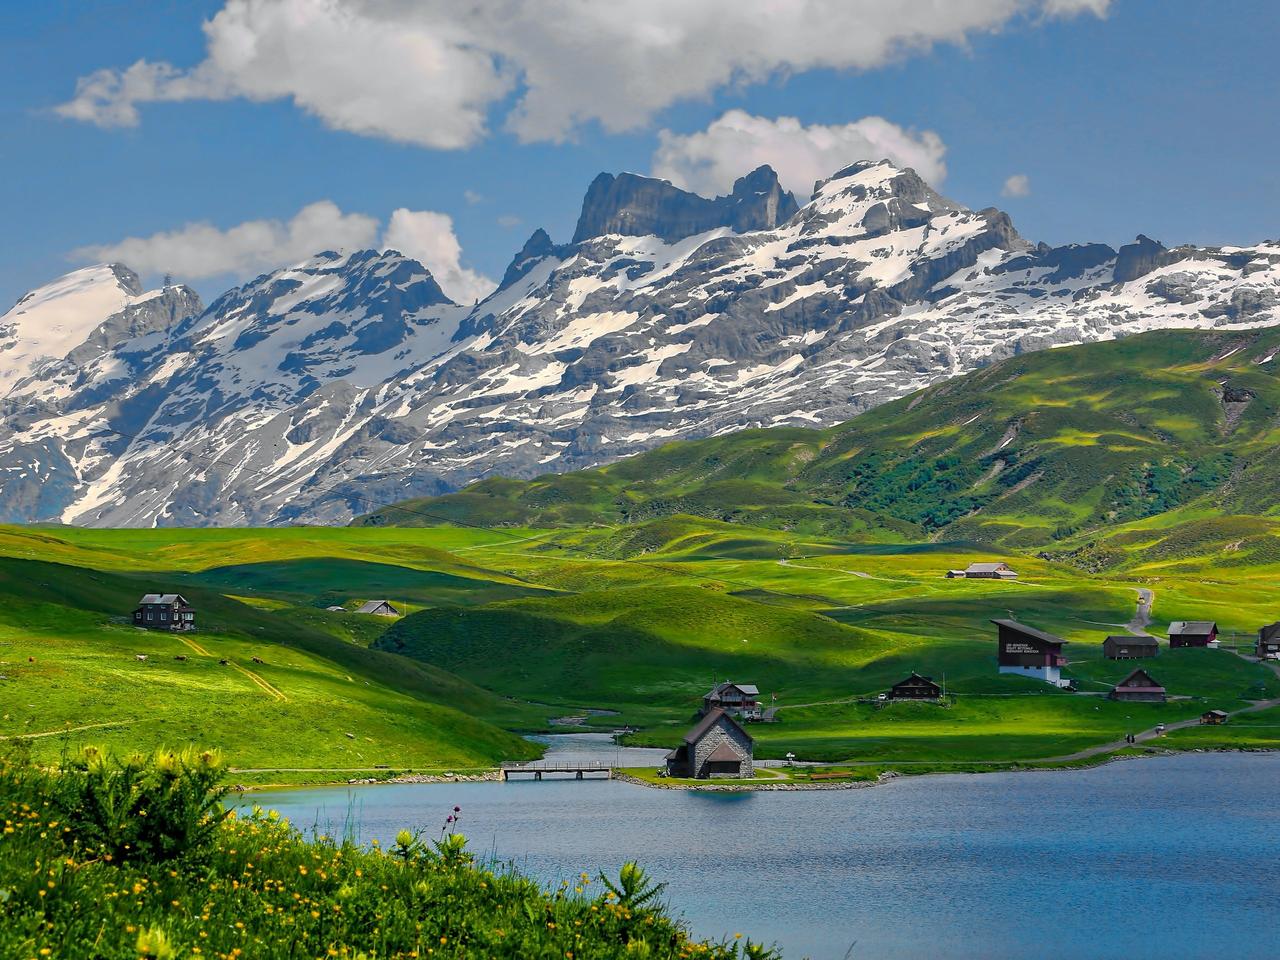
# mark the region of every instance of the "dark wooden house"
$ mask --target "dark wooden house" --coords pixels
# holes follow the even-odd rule
[[[1273,623],[1259,629],[1256,651],[1256,655],[1259,660],[1280,660],[1280,623]]]
[[[135,626],[151,629],[185,632],[195,630],[195,610],[180,594],[160,594],[152,593],[143,595],[138,606],[133,613],[133,622]]]
[[[1205,712],[1200,716],[1199,723],[1205,725],[1216,725],[1225,724],[1229,717],[1228,713],[1219,709],[1214,709]]]
[[[909,677],[892,686],[889,692],[889,700],[924,700],[937,699],[942,696],[942,687],[929,677],[922,676],[914,672]]]
[[[718,684],[703,697],[703,716],[718,708],[730,715],[744,719],[755,720],[761,719],[762,714],[757,685],[742,684],[725,681]]]
[[[401,615],[401,612],[392,604],[387,600],[370,600],[361,605],[355,612],[361,614],[390,617],[396,617]]]
[[[1217,626],[1216,622],[1200,621],[1175,621],[1170,623],[1168,634],[1170,648],[1195,647],[1208,647],[1217,640]]]
[[[702,717],[684,737],[682,744],[666,756],[666,772],[671,776],[700,779],[715,778],[750,778],[753,774],[753,739],[736,720],[723,710],[716,707]]]
[[[1006,562],[978,562],[971,564],[963,570],[951,570],[946,573],[947,578],[990,579],[1012,580],[1017,578],[1017,573],[1011,569]]]
[[[1115,686],[1109,695],[1109,699],[1120,701],[1127,701],[1164,702],[1166,698],[1166,690],[1146,671],[1140,668],[1135,670]]]
[[[1148,658],[1157,656],[1159,648],[1158,640],[1154,637],[1123,635],[1113,635],[1105,638],[1103,645],[1104,656],[1108,659],[1115,660],[1122,660]]]
[[[1070,684],[1061,678],[1061,667],[1067,664],[1062,654],[1062,647],[1067,642],[1060,638],[1012,620],[998,619],[990,621],[998,627],[998,669],[1000,673],[1032,677],[1059,687],[1065,687]]]

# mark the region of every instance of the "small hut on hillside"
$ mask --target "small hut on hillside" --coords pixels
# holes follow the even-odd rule
[[[1216,642],[1218,629],[1216,622],[1200,621],[1175,621],[1170,623],[1168,632],[1170,648],[1199,647],[1208,647]]]
[[[1228,713],[1219,709],[1213,709],[1203,713],[1199,719],[1200,724],[1205,725],[1218,725],[1226,723],[1229,717]]]
[[[993,579],[1010,580],[1017,579],[1017,573],[1011,569],[1006,562],[976,562],[961,570],[951,570],[946,573],[946,578],[987,579]]]
[[[381,600],[370,600],[361,605],[355,612],[361,614],[390,617],[396,617],[401,615],[401,611],[387,600],[383,599]]]
[[[1280,622],[1260,627],[1256,649],[1256,655],[1259,660],[1275,660],[1280,659]]]
[[[724,710],[715,708],[699,720],[684,737],[682,744],[666,756],[666,769],[669,776],[700,779],[715,778],[750,778],[753,774],[753,738]]]
[[[1158,640],[1154,637],[1123,635],[1113,635],[1105,638],[1103,645],[1103,652],[1106,659],[1117,660],[1135,659],[1157,657],[1159,648]]]
[[[134,625],[148,629],[154,629],[183,632],[196,630],[195,611],[182,595],[150,593],[142,596],[132,616]]]
[[[928,700],[939,699],[942,695],[942,687],[930,678],[913,672],[909,677],[892,686],[888,695],[889,700]]]
[[[1127,702],[1164,702],[1166,698],[1166,690],[1146,671],[1140,668],[1135,670],[1115,686],[1109,695],[1109,699]]]

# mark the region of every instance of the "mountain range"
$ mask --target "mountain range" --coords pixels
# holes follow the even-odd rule
[[[443,494],[494,474],[522,478],[592,467],[681,438],[711,437],[754,427],[826,427],[939,381],[1027,352],[1169,328],[1239,329],[1280,323],[1280,241],[1244,247],[1166,247],[1144,236],[1118,249],[1096,243],[1053,247],[1024,240],[999,209],[972,211],[939,195],[914,172],[884,161],[857,163],[820,182],[802,206],[764,166],[739,179],[729,195],[708,200],[649,177],[603,174],[590,185],[572,240],[560,244],[538,229],[513,259],[496,291],[473,306],[453,304],[423,265],[394,251],[325,252],[232,289],[206,306],[181,284],[146,292],[126,266],[102,265],[78,270],[25,296],[0,319],[0,520],[123,526],[346,522],[380,504]]]

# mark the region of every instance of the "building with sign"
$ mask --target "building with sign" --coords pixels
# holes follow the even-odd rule
[[[1013,674],[1035,678],[1059,687],[1067,687],[1071,683],[1061,678],[1061,667],[1067,665],[1062,653],[1062,646],[1067,642],[1060,638],[1012,620],[998,619],[990,621],[998,627],[998,669],[1000,674]]]

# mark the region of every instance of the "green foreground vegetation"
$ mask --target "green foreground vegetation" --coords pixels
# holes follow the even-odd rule
[[[405,829],[390,849],[361,847],[347,838],[305,837],[273,813],[258,810],[240,819],[222,806],[221,766],[215,753],[190,751],[119,760],[91,750],[50,772],[15,754],[0,758],[0,955],[13,960],[135,960],[339,958],[378,960],[431,957],[554,958],[704,958],[764,960],[777,954],[743,939],[723,943],[695,942],[661,904],[661,889],[635,864],[624,865],[618,878],[585,875],[549,889],[498,865],[476,862],[459,832],[461,810],[442,811],[443,828],[428,837]]]
[[[1167,332],[1013,358],[824,431],[770,430],[673,445],[604,468],[526,482],[487,480],[451,496],[382,510],[350,528],[235,530],[0,528],[0,739],[22,741],[45,760],[90,741],[118,751],[207,744],[224,750],[238,784],[336,781],[405,771],[466,774],[539,753],[522,735],[563,728],[551,720],[575,717],[587,729],[639,728],[627,742],[672,747],[717,679],[756,683],[780,722],[752,726],[760,758],[798,757],[885,771],[1060,761],[1142,730],[1280,697],[1277,672],[1246,657],[1259,626],[1280,619],[1280,550],[1272,550],[1280,493],[1270,468],[1280,406],[1275,370],[1280,330],[1219,333]],[[1170,692],[1167,704],[1114,703],[1105,694],[1137,664],[1104,660],[1101,639],[1128,629],[1141,589],[1154,592],[1151,631],[1162,636],[1171,620],[1217,620],[1224,649],[1169,651],[1143,664]],[[1010,617],[1065,637],[1075,695],[995,672],[993,617]],[[1280,746],[1280,715],[1264,709],[1219,727],[1173,731],[1160,744],[1173,749]],[[179,591],[199,609],[199,632],[189,636],[136,630],[127,619],[139,594]],[[944,702],[879,704],[875,697],[913,670],[946,682]],[[946,570],[989,559],[1007,559],[1021,575],[1016,582],[945,579]],[[393,620],[350,613],[361,599],[389,598],[409,615]]]

